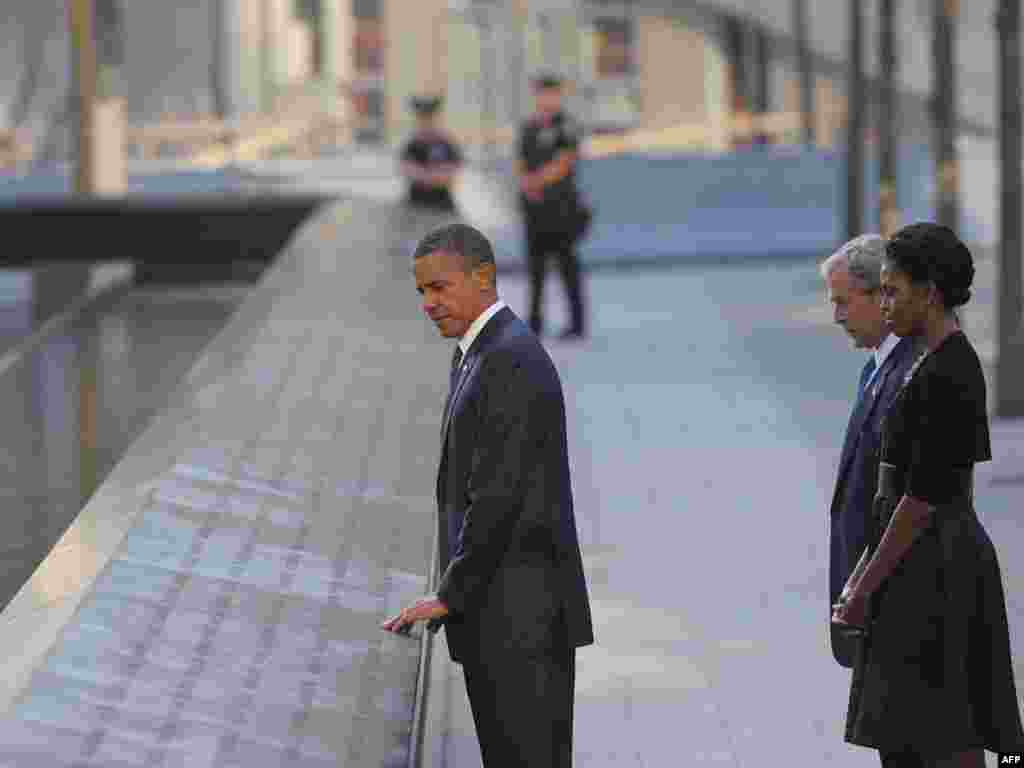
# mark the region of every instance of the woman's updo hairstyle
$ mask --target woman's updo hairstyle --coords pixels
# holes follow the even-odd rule
[[[892,235],[886,245],[886,258],[893,267],[909,276],[911,282],[921,284],[932,280],[942,295],[945,308],[950,309],[967,303],[971,296],[970,286],[975,273],[972,257],[969,250],[949,227],[931,222],[921,222],[905,226]]]

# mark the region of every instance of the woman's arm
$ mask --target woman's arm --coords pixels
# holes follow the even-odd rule
[[[856,588],[871,557],[869,550],[865,547],[858,561],[854,570],[848,578],[842,590],[840,597],[840,601],[847,599],[853,592]]]
[[[848,580],[833,614],[833,623],[863,627],[867,619],[867,599],[883,583],[923,531],[927,528],[934,510],[932,506],[917,498],[904,495],[895,509],[878,547],[870,557],[866,548],[854,572]]]
[[[884,581],[892,572],[919,536],[929,525],[934,508],[926,502],[911,496],[904,495],[897,506],[874,554],[868,563],[854,588],[855,594],[869,595],[878,589]]]

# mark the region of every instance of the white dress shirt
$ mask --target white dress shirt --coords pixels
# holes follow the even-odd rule
[[[463,365],[466,365],[466,356],[474,341],[490,319],[506,305],[500,298],[475,319],[465,333],[459,340],[458,344],[462,352]]]

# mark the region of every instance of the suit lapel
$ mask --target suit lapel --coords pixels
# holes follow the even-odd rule
[[[456,408],[459,396],[466,381],[474,374],[480,359],[480,354],[473,354],[472,356],[466,355],[469,359],[464,362],[457,378],[455,387],[451,393],[442,427],[442,432],[441,437],[443,446],[447,443],[447,435],[450,427],[452,416]]]
[[[496,313],[484,326],[465,355],[462,370],[457,378],[455,386],[451,393],[444,416],[441,431],[442,453],[442,464],[448,442],[447,438],[453,416],[456,410],[459,397],[465,385],[475,373],[484,353],[492,341],[515,316],[507,306]]]
[[[869,390],[860,400],[851,415],[844,443],[838,478],[843,478],[856,453],[856,448],[865,423],[869,421],[879,400],[883,399],[887,378],[902,358],[905,351],[898,345],[887,357],[877,374],[875,380],[869,384]],[[872,397],[871,391],[878,393]]]
[[[840,479],[844,477],[856,452],[856,448],[865,420],[865,413],[867,409],[866,399],[861,399],[857,404],[851,414],[845,436],[838,476]]]
[[[449,464],[449,449],[454,450],[453,440],[448,438],[452,430],[451,425],[456,413],[459,399],[471,378],[476,375],[486,350],[501,333],[516,317],[506,306],[493,316],[483,328],[465,355],[463,367],[449,396],[442,421],[441,432],[441,446],[437,479],[436,492],[439,505],[439,543],[441,554],[442,572],[448,564],[450,542],[448,542],[447,516],[450,512],[447,491],[453,490],[447,485],[453,481]]]
[[[877,387],[873,381],[870,387],[878,393],[871,398],[870,392],[860,400],[850,417],[850,422],[843,445],[843,455],[840,463],[838,487],[842,484],[842,480],[850,466],[857,451],[857,442],[865,424],[877,408],[878,401],[885,398],[886,386],[889,377],[894,371],[902,370],[912,345],[908,340],[902,339],[888,356],[877,376]]]
[[[877,403],[882,397],[886,380],[890,373],[894,363],[891,353],[889,357],[885,362],[876,377],[876,380],[869,385],[869,391],[862,400],[861,407],[862,412],[859,426],[861,427],[870,420]],[[872,396],[872,392],[877,393]]]

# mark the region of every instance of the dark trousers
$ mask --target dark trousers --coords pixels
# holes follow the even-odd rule
[[[573,706],[575,679],[575,649],[567,648],[549,655],[532,656],[511,652],[495,654],[486,660],[463,663],[465,681],[481,751],[484,768],[572,768]]]
[[[529,322],[532,330],[539,335],[543,329],[543,290],[548,259],[554,258],[562,277],[569,305],[571,322],[568,330],[581,334],[585,332],[584,310],[580,269],[574,242],[565,235],[560,233],[538,232],[527,226],[527,258],[531,292]]]
[[[927,768],[928,763],[917,753],[909,750],[900,752],[884,751],[879,751],[882,768]]]

